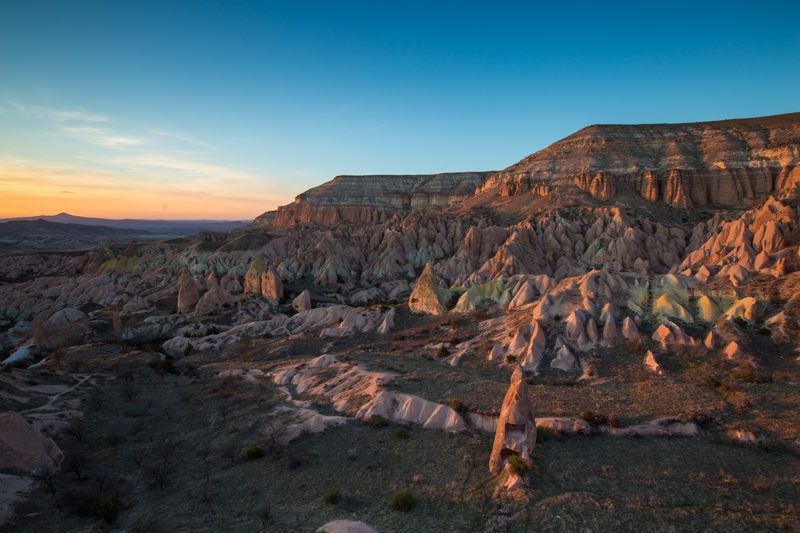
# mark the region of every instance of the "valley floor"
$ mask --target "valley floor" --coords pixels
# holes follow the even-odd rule
[[[499,505],[492,500],[493,478],[486,469],[494,435],[476,430],[455,433],[394,424],[379,427],[354,419],[316,434],[306,434],[283,446],[269,438],[270,412],[287,401],[284,393],[268,379],[219,378],[224,369],[256,368],[268,372],[289,362],[299,362],[326,351],[374,370],[388,370],[398,375],[391,388],[439,402],[458,402],[460,412],[497,413],[510,370],[472,358],[457,367],[448,366],[411,333],[428,322],[402,314],[394,343],[377,344],[375,335],[365,334],[333,342],[310,338],[252,340],[216,353],[191,354],[171,365],[154,363],[157,354],[113,344],[74,348],[37,380],[68,382],[57,373],[91,376],[91,380],[57,398],[55,407],[79,398],[82,412],[56,440],[67,455],[62,470],[51,479],[40,480],[34,494],[17,504],[17,516],[7,531],[313,531],[330,520],[346,518],[364,521],[380,531],[483,531],[489,521],[509,524],[509,531],[641,530],[797,530],[800,495],[800,461],[792,446],[738,445],[717,430],[719,420],[773,422],[772,442],[796,440],[798,385],[784,379],[778,355],[772,362],[773,381],[744,386],[757,408],[737,411],[720,393],[703,384],[700,377],[714,366],[695,353],[673,357],[669,377],[656,378],[640,372],[641,360],[621,347],[604,352],[603,377],[590,384],[544,375],[532,379],[529,389],[536,416],[584,416],[587,411],[611,415],[620,427],[665,415],[708,416],[699,435],[691,438],[620,438],[603,435],[563,437],[543,430],[534,455],[530,500]],[[418,504],[407,513],[392,509],[392,495],[399,490],[410,490]],[[328,403],[313,400],[308,405],[326,415],[336,414]],[[13,370],[13,375],[24,380],[26,371]],[[456,335],[465,322],[452,324]]]

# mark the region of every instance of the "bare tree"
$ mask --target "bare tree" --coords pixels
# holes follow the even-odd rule
[[[78,442],[84,442],[84,434],[85,430],[83,422],[80,418],[75,418],[64,430],[65,433],[73,438]]]
[[[210,481],[211,463],[211,449],[209,445],[205,442],[198,450],[198,454],[204,466],[205,478],[206,482]]]
[[[125,397],[130,401],[131,401],[137,397],[139,393],[139,391],[136,386],[131,383],[125,383],[122,388],[122,392]]]
[[[232,465],[235,463],[239,455],[239,448],[237,444],[232,440],[225,442],[221,454],[224,459],[228,459]]]
[[[141,468],[141,467],[146,456],[144,449],[140,448],[135,449],[131,455],[131,459],[136,467]]]
[[[121,315],[119,310],[113,310],[112,313],[112,326],[116,336],[118,340],[121,334],[122,326],[122,322]]]
[[[158,487],[161,492],[164,492],[168,485],[171,477],[171,468],[169,464],[162,462],[148,468],[148,475],[155,486]]]
[[[47,468],[37,468],[33,473],[34,479],[38,481],[47,488],[51,495],[56,493],[55,486],[55,474],[51,469]]]
[[[68,472],[74,473],[79,480],[85,479],[85,473],[88,463],[88,458],[82,451],[76,451],[69,456],[65,462],[64,469]]]

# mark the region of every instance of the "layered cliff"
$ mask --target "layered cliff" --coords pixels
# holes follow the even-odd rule
[[[698,208],[712,205],[738,207],[773,192],[782,192],[800,181],[800,112],[759,118],[678,124],[626,125],[594,125],[585,128],[493,175],[478,188],[478,192],[492,191],[502,198],[524,195],[545,196],[577,188],[600,200],[609,201],[629,193],[652,202],[662,202],[675,208]]]
[[[279,227],[285,227],[297,224],[314,223],[328,225],[344,221],[367,223],[379,223],[389,219],[394,214],[429,208],[451,206],[473,195],[476,189],[492,172],[465,172],[428,175],[397,175],[337,176],[332,180],[298,195],[294,203],[279,208],[274,214],[266,213],[258,218],[263,222]]]

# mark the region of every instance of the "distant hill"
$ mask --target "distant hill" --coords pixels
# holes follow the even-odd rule
[[[0,238],[25,238],[42,236],[46,237],[67,236],[118,237],[143,237],[155,234],[149,231],[80,224],[51,222],[43,219],[33,220],[16,220],[0,223]]]
[[[106,242],[139,241],[149,241],[178,238],[202,232],[225,233],[246,225],[246,222],[232,221],[189,220],[174,221],[168,220],[139,220],[131,219],[121,220],[81,217],[63,213],[53,216],[25,217],[10,219],[0,219],[0,254],[30,251],[59,251],[87,249]]]
[[[66,213],[60,213],[56,215],[48,215],[0,219],[0,224],[10,222],[39,220],[56,223],[90,226],[100,226],[111,228],[153,232],[154,233],[170,235],[187,235],[203,231],[213,231],[222,232],[229,231],[247,225],[250,221],[185,220],[156,220],[134,219],[114,219],[94,218],[77,216]]]

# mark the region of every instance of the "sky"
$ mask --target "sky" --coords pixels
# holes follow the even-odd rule
[[[682,122],[756,116],[800,111],[800,5],[795,2],[506,2],[326,1],[244,2],[228,1],[3,0],[0,4],[0,217],[64,213],[112,218],[247,219],[292,201],[296,195],[339,174],[425,173],[501,169],[590,123]]]

